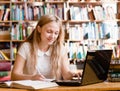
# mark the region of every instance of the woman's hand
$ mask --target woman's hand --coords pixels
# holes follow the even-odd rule
[[[80,78],[82,75],[82,70],[78,70],[75,72],[73,72],[73,77],[75,77],[79,79],[80,79]]]
[[[42,80],[47,79],[41,74],[36,74],[32,76],[31,79],[32,80]]]

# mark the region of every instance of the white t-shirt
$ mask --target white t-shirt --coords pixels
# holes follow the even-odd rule
[[[42,52],[41,50],[38,50],[37,56],[37,60],[36,71],[38,74],[41,74],[45,76],[45,77],[51,79],[49,78],[53,78],[51,70],[50,58],[51,52],[51,48],[48,48],[50,49],[46,52]],[[18,54],[22,56],[25,60],[26,62],[25,61],[24,72],[26,74],[31,74],[32,73],[30,68],[29,70],[28,67],[30,60],[31,62],[30,55],[30,44],[26,42],[26,43],[23,44],[18,51]]]

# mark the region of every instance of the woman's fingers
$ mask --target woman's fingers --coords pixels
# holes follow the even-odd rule
[[[78,78],[76,79],[80,79],[82,75],[82,70],[79,70],[73,73],[73,77]]]
[[[47,79],[41,74],[37,74],[32,76],[32,80],[42,80]]]

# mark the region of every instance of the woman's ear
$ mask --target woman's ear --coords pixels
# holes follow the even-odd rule
[[[41,32],[41,27],[39,26],[37,26],[37,29],[40,34]]]

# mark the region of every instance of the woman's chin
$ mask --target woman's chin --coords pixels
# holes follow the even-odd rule
[[[49,42],[48,45],[53,45],[53,42]]]

